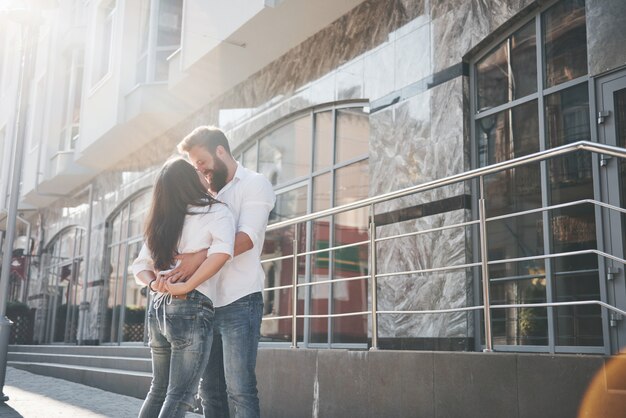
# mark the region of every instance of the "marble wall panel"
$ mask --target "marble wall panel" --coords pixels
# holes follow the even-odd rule
[[[622,0],[586,0],[586,5],[588,56],[589,75],[595,76],[626,65],[626,31],[626,2]]]
[[[394,89],[398,90],[410,84],[426,77],[432,73],[431,66],[431,55],[430,26],[429,22],[424,19],[417,18],[412,22],[418,22],[425,21],[425,23],[406,33],[400,36],[398,30],[395,45],[395,60],[394,64],[395,72],[395,78]],[[414,26],[409,23],[407,27]],[[375,97],[370,98],[375,100]]]
[[[432,43],[434,47],[433,56],[433,71],[436,72],[461,62],[464,55],[504,23],[508,21],[526,7],[536,2],[528,0],[451,0],[449,1],[433,1],[430,5],[430,14],[432,21],[431,27],[432,31]]]
[[[378,279],[378,309],[387,311],[408,310],[432,310],[465,307],[471,299],[466,272],[462,270],[449,270],[440,272],[393,276]],[[432,233],[425,235],[381,242],[377,249],[379,260],[378,273],[399,272],[465,264],[464,235],[452,230]],[[468,314],[463,313],[447,314],[384,314],[379,320],[379,332],[381,337],[410,337],[433,338],[467,337],[471,335]],[[465,215],[463,209],[429,217],[381,227],[388,234],[397,234],[415,230],[421,230],[461,222]]]
[[[365,65],[364,76],[364,90],[365,96],[371,100],[380,98],[392,92],[395,86],[395,71],[394,67],[395,55],[395,44],[390,41],[365,56],[364,67]]]

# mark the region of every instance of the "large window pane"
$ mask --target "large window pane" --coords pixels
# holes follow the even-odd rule
[[[534,20],[516,32],[498,46],[489,54],[476,64],[478,96],[478,111],[494,107],[536,92],[537,88],[536,65],[536,40]]]
[[[546,11],[543,15],[543,35],[545,42],[545,86],[550,87],[568,81],[587,74],[587,45],[585,15],[585,0],[563,0]]]
[[[367,160],[337,170],[335,180],[335,205],[338,206],[368,197],[369,180]],[[368,207],[337,214],[334,219],[334,246],[340,246],[368,240],[368,221],[369,212]],[[333,313],[346,313],[367,311],[367,280],[353,280],[333,283],[332,290]],[[333,261],[333,279],[361,276],[367,274],[368,256],[368,244],[362,244],[357,246],[336,250],[332,253]],[[367,338],[367,315],[334,318],[332,322],[333,336],[333,342],[341,342],[352,343],[356,342],[365,343]]]
[[[306,116],[281,127],[260,140],[259,149],[259,169],[270,181],[274,186],[296,178],[310,175],[311,163],[311,116]]]
[[[342,109],[337,111],[336,132],[336,163],[367,155],[369,148],[369,115],[364,112],[362,108],[353,108],[349,109]]]
[[[251,170],[256,171],[257,169],[257,148],[255,143],[254,145],[243,152],[242,162],[243,166]]]
[[[590,140],[589,101],[587,83],[579,85],[546,97],[546,113],[547,139],[548,147],[554,147],[581,140]],[[579,152],[550,160],[549,168],[552,204],[556,204],[578,199],[593,198],[593,186],[591,180],[591,156],[585,152]]]
[[[168,46],[173,46],[178,47],[180,44],[182,20],[182,0],[160,0],[159,5],[158,27],[157,38],[157,47]]]
[[[333,119],[332,121],[333,111],[327,111],[316,114],[315,119],[315,136],[314,140],[315,146],[315,151],[314,171],[315,171],[329,167],[333,162],[332,155],[333,139]]]
[[[600,296],[597,266],[597,257],[594,253],[589,255],[564,257],[557,259],[555,263],[554,293],[556,302],[564,302],[586,300],[599,300]],[[568,306],[555,308],[555,320],[556,344],[566,346],[603,346],[601,315],[601,308],[596,305],[580,305],[578,306]]]

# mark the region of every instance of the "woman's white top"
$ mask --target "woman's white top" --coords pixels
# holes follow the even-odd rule
[[[193,206],[189,208],[190,214],[186,215],[180,239],[177,248],[178,254],[198,252],[203,249],[207,249],[207,256],[216,253],[228,254],[232,260],[234,246],[235,226],[234,219],[231,211],[225,203],[213,203],[210,208]],[[144,242],[139,254],[132,264],[132,270],[137,284],[146,285],[136,277],[139,272],[146,270],[156,272],[150,250]],[[198,285],[196,289],[208,297],[213,298],[215,294],[216,279],[222,272],[218,272],[211,278]]]

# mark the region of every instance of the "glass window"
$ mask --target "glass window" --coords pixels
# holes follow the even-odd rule
[[[94,48],[93,79],[94,83],[102,79],[109,72],[111,50],[112,46],[113,26],[113,21],[116,5],[114,0],[110,0],[102,4],[98,10],[98,18],[96,30],[96,48]]]
[[[587,74],[584,1],[562,0],[540,14],[541,27],[538,31],[535,18],[511,35],[475,64],[475,92],[474,127],[478,166],[486,166],[577,141],[591,139]],[[533,256],[597,248],[595,214],[594,207],[588,203],[563,208],[488,221],[487,234],[488,257],[490,261],[526,258],[532,261],[497,263],[489,266],[492,304],[523,304],[600,298],[597,255],[574,257],[563,256],[534,260]],[[588,153],[575,153],[547,160],[543,177],[541,163],[534,163],[484,176],[487,217],[493,217],[594,197],[591,158]],[[492,312],[494,343],[503,345],[568,346],[602,345],[600,310],[592,307],[554,309],[554,333],[549,335],[547,308],[523,308],[497,309]],[[511,102],[535,93],[542,101],[531,97],[518,105]],[[536,42],[542,42],[544,56],[536,57]],[[564,82],[577,79],[576,83],[560,86]],[[536,68],[544,68],[543,74],[537,74]],[[503,110],[489,112],[496,105]]]
[[[67,63],[67,72],[65,76],[66,95],[63,104],[63,115],[61,121],[62,128],[59,143],[59,151],[68,151],[74,149],[78,140],[80,120],[82,92],[84,51],[80,49],[72,52],[71,57]]]
[[[77,338],[79,311],[79,290],[83,287],[85,278],[83,265],[85,229],[78,227],[71,227],[64,230],[51,241],[44,250],[47,257],[42,258],[42,267],[44,282],[49,297],[48,306],[41,319],[41,326],[45,328],[40,343],[60,342],[75,343]]]
[[[369,115],[359,106],[315,111],[291,121],[262,137],[252,146],[248,145],[242,156],[246,166],[254,167],[256,160],[256,144],[258,144],[258,168],[275,186],[277,201],[270,218],[272,223],[323,210],[367,197],[369,190],[368,150],[369,146]],[[368,245],[360,245],[353,248],[321,252],[298,258],[297,275],[298,283],[326,282],[298,288],[296,308],[299,314],[305,312],[314,315],[367,311],[367,279],[333,283],[327,281],[363,275],[367,269]],[[367,240],[368,230],[368,210],[358,210],[344,215],[315,220],[299,226],[299,249],[323,250],[333,246]],[[297,321],[297,340],[306,344],[367,343],[367,315],[330,320],[329,318],[308,318]],[[286,259],[264,264],[266,283],[265,300],[270,301],[263,314],[266,319],[291,315],[293,307],[291,289],[276,290],[272,287],[292,285],[293,281],[293,259]],[[295,227],[266,234],[263,258],[273,258],[292,254]],[[292,332],[289,318],[266,320],[262,326],[262,338],[266,341],[290,341]]]
[[[164,81],[169,77],[169,66],[168,57],[180,47],[182,26],[183,0],[143,0],[140,9],[140,18],[139,45],[136,69],[136,79],[137,83]]]
[[[130,266],[138,254],[143,242],[143,227],[151,201],[151,194],[143,191],[130,201],[124,203],[107,223],[110,229],[107,257],[108,277],[105,284],[105,291],[103,295],[103,305],[105,321],[101,330],[101,342],[144,341],[145,337],[144,320],[148,301],[146,289],[135,282]]]
[[[336,151],[336,163],[340,163],[349,160],[367,155],[369,151],[369,115],[363,111],[363,108],[353,108],[349,109],[341,109],[337,111],[337,122],[335,147]]]
[[[332,149],[334,140],[333,123],[333,111],[325,111],[317,114],[315,118],[315,136],[314,140],[315,148],[314,152],[315,158],[314,167],[314,171],[327,168],[331,166],[333,162],[333,151]]]
[[[478,111],[491,108],[528,95],[537,91],[536,37],[534,21],[531,21],[500,44],[495,49],[476,64],[476,80],[478,92]]]
[[[257,169],[257,149],[256,144],[244,151],[242,158],[242,162],[243,166],[254,171],[258,170]]]
[[[281,127],[259,140],[259,171],[263,174],[276,186],[294,179],[310,175],[311,167],[311,117],[307,116],[298,119]]]
[[[543,15],[543,30],[545,57],[545,86],[550,87],[574,79],[587,74],[587,45],[585,15],[585,0],[565,0],[559,2],[546,11]]]

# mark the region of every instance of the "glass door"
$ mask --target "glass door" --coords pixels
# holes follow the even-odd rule
[[[598,126],[599,140],[608,145],[626,148],[626,70],[601,78],[598,83]],[[602,197],[605,202],[622,208],[626,207],[626,161],[621,159],[602,156],[600,162],[602,181]],[[626,240],[626,215],[613,210],[603,210],[604,220],[603,226],[605,251],[622,259],[626,258],[625,246]],[[626,288],[624,272],[624,264],[611,260],[606,260],[606,284],[609,303],[621,309],[626,309]],[[625,319],[608,312],[611,341],[611,350],[614,354],[626,346],[626,323]]]

